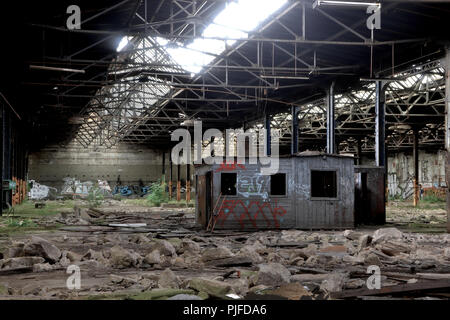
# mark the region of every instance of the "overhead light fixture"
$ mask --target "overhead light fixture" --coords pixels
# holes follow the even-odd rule
[[[42,70],[49,71],[58,71],[63,72],[80,73],[85,74],[85,70],[73,69],[68,68],[50,67],[46,66],[30,65],[30,69]]]
[[[194,120],[190,119],[188,119],[184,121],[179,125],[184,126],[194,126]]]
[[[363,7],[376,6],[381,7],[381,3],[373,2],[368,2],[348,1],[328,0],[316,0],[313,4],[313,9],[320,6],[344,6],[359,7]]]

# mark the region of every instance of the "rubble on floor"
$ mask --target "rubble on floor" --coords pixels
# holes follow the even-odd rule
[[[265,296],[283,299],[342,299],[384,295],[421,296],[448,298],[450,290],[450,235],[403,232],[393,227],[336,231],[312,231],[290,230],[254,232],[234,231],[218,231],[208,233],[195,227],[193,211],[189,208],[145,208],[130,210],[120,206],[91,209],[77,208],[52,219],[65,222],[58,231],[18,235],[0,239],[0,251],[0,285],[6,288],[0,298],[55,299],[122,299],[165,299],[180,300],[254,298]],[[67,268],[70,264],[81,268],[81,290],[66,289]],[[381,290],[368,290],[366,285],[369,275],[367,268],[374,265],[381,267]],[[110,227],[112,223],[127,224],[145,224],[145,227]]]

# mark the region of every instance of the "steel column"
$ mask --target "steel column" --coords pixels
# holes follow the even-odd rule
[[[335,116],[334,93],[334,81],[330,86],[329,90],[327,90],[327,152],[328,154],[332,154],[336,153],[335,146]]]
[[[416,207],[419,201],[419,145],[419,136],[417,130],[414,130],[414,137],[413,150],[414,170],[413,187],[414,185],[414,194],[413,203]]]
[[[450,148],[450,47],[447,47],[446,51],[446,55],[443,61],[443,63],[445,70],[445,124],[446,132],[445,136],[446,154],[446,168],[445,173],[446,171],[447,199],[447,232],[450,232],[450,191],[449,193],[450,185],[450,154],[449,156]]]
[[[264,122],[264,126],[266,130],[266,144],[267,142],[266,148],[267,156],[270,156],[271,154],[271,116],[266,113],[265,116]]]
[[[291,149],[291,154],[295,154],[298,153],[298,108],[292,105],[291,110],[292,117],[291,124],[292,128]]]
[[[385,84],[381,81],[376,81],[376,92],[375,111],[376,115],[375,116],[376,120],[375,125],[375,162],[377,166],[385,166]]]

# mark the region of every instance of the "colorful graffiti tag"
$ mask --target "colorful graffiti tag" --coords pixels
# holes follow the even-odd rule
[[[219,209],[219,213],[217,217],[217,224],[223,227],[224,224],[231,219],[238,222],[240,225],[241,229],[263,227],[272,228],[280,228],[280,222],[282,222],[283,216],[287,213],[286,209],[278,205],[276,201],[274,202],[273,207],[271,202],[263,202],[256,200],[225,200]],[[265,223],[267,226],[261,226],[261,222]]]
[[[241,169],[245,170],[246,169],[244,165],[243,164],[239,164],[236,162],[225,162],[221,164],[219,168],[215,170],[215,172],[232,171],[236,170]]]

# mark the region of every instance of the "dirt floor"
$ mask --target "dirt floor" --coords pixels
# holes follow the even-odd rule
[[[409,202],[390,202],[387,208],[387,226],[361,226],[354,230],[326,231],[278,230],[254,232],[222,231],[206,232],[195,227],[194,208],[183,205],[166,204],[158,208],[149,206],[143,201],[104,200],[100,206],[89,209],[89,203],[81,200],[41,201],[43,208],[35,208],[36,203],[29,201],[17,207],[7,216],[0,217],[0,299],[261,299],[265,298],[280,299],[448,299],[450,295],[450,235],[445,232],[446,214],[443,203],[422,203],[416,208]],[[67,283],[75,284],[72,266],[78,266],[80,270],[80,289],[67,288]],[[376,279],[368,271],[368,266],[379,266],[381,289],[376,289]],[[372,289],[368,289],[368,282],[372,283]]]

